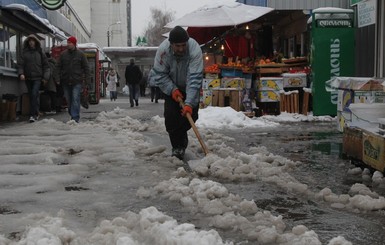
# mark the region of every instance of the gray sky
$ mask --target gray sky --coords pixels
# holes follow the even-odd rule
[[[175,18],[177,19],[187,14],[192,12],[205,5],[217,3],[235,2],[235,0],[193,0],[195,1],[187,0],[132,0],[132,35],[135,41],[137,36],[141,36],[146,28],[147,24],[151,19],[150,12],[150,8],[154,7],[166,10],[172,10],[175,14]]]

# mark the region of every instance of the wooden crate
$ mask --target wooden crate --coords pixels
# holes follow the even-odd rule
[[[363,132],[362,145],[363,149],[362,150],[362,159],[365,164],[379,171],[384,172],[385,166],[385,138],[381,135],[371,132],[364,130]]]
[[[225,88],[221,89],[212,90],[212,106],[216,106],[221,107],[229,106],[233,108],[234,110],[239,111],[240,111],[241,103],[241,98],[242,90],[238,89],[223,89]]]
[[[363,133],[361,129],[360,128],[352,127],[347,127],[344,129],[343,136],[343,151],[342,153],[347,157],[356,160],[362,161],[363,147],[362,141],[363,137]]]

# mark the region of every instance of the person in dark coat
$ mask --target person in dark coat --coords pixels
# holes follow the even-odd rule
[[[137,107],[138,106],[138,102],[140,89],[140,82],[143,76],[143,75],[140,69],[135,63],[134,59],[130,59],[130,64],[126,67],[125,74],[126,84],[127,84],[129,88],[130,104],[132,108],[134,105],[134,100]]]
[[[67,50],[63,51],[60,56],[57,63],[56,68],[56,72],[55,81],[61,83],[68,106],[68,111],[70,115],[72,120],[79,122],[80,118],[80,110],[81,102],[80,104],[82,89],[89,83],[90,75],[90,71],[87,59],[84,53],[77,48],[77,41],[75,37],[72,36],[67,39]]]
[[[19,58],[18,63],[18,71],[19,77],[21,81],[25,81],[27,88],[30,100],[30,116],[29,120],[31,123],[36,121],[39,116],[39,92],[42,81],[45,84],[48,80],[50,75],[50,71],[48,61],[46,56],[43,52],[39,39],[34,35],[30,35],[23,41],[23,50]]]
[[[43,84],[43,88],[45,93],[48,94],[50,103],[50,110],[44,113],[49,114],[56,114],[57,104],[57,85],[55,81],[54,76],[56,68],[56,63],[55,59],[53,59],[49,53],[46,53],[47,59],[48,57],[48,62],[50,70],[50,76],[46,83]]]

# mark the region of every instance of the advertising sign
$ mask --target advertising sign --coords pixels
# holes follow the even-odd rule
[[[362,27],[370,25],[375,24],[376,20],[376,0],[370,0],[368,1],[360,2],[357,6],[357,19],[359,29],[361,27]]]
[[[49,10],[56,10],[62,7],[66,1],[67,0],[39,0],[39,3],[41,3],[43,7]]]

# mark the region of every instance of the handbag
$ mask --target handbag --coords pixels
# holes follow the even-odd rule
[[[120,87],[120,82],[117,82],[116,85],[118,87]]]

